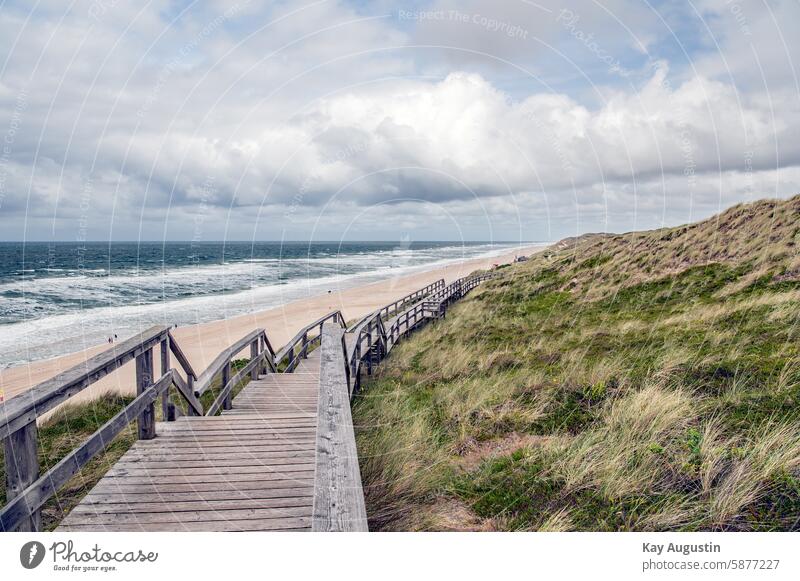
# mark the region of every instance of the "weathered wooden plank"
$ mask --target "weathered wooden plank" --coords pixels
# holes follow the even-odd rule
[[[312,416],[310,412],[293,410],[265,417],[264,422],[259,425],[264,428],[274,427],[300,427],[310,425],[315,425],[316,413]],[[239,417],[243,418],[243,422],[251,422],[252,415],[260,413],[260,408],[248,409],[241,407],[229,412],[225,412],[220,418],[225,418],[226,422],[220,422],[217,429],[228,429],[230,425],[227,421],[235,420]],[[166,428],[159,428],[159,433],[166,433],[171,431]],[[214,429],[214,423],[209,423],[208,429]]]
[[[295,411],[283,412],[270,412],[270,410],[243,410],[235,409],[225,412],[225,417],[242,415],[245,416],[260,415],[267,419],[301,418],[308,417],[312,417],[316,418],[316,410],[312,413]]]
[[[304,508],[309,514],[313,496],[310,492],[307,496],[301,497],[294,496],[289,497],[246,499],[211,500],[206,498],[198,501],[175,500],[167,502],[158,500],[153,502],[129,502],[125,501],[111,502],[107,499],[100,503],[82,503],[74,508],[72,513],[76,518],[84,514],[96,515],[109,514],[165,513],[197,512],[214,511],[227,511],[239,509]],[[176,515],[176,520],[180,520],[180,515]]]
[[[0,530],[5,531],[14,530],[21,521],[37,510],[87,462],[99,452],[133,419],[139,416],[147,407],[152,405],[163,391],[168,388],[172,380],[172,373],[163,377],[135,399],[91,436],[80,446],[71,452],[44,475],[40,477],[20,494],[10,501],[0,512]]]
[[[121,479],[111,481],[101,480],[92,490],[90,494],[114,493],[127,495],[150,494],[166,494],[173,493],[182,495],[192,493],[204,494],[217,493],[240,493],[245,494],[263,491],[267,493],[273,490],[296,489],[308,487],[313,488],[313,475],[306,478],[297,478],[290,482],[283,480],[256,480],[232,482],[188,483],[151,483],[129,483]]]
[[[294,455],[228,458],[194,458],[170,459],[166,457],[154,460],[147,458],[129,458],[124,461],[117,462],[114,467],[125,471],[129,474],[139,473],[149,475],[158,475],[163,473],[157,470],[167,471],[190,470],[198,469],[207,470],[218,469],[218,474],[231,469],[242,468],[241,473],[259,473],[267,470],[272,471],[282,471],[284,466],[302,467],[314,461],[314,454],[307,450]]]
[[[322,337],[316,463],[312,527],[313,531],[367,531],[367,520],[350,409],[349,389],[345,372],[345,356],[342,343],[342,329],[338,324],[328,323],[323,328]]]
[[[161,440],[160,447],[152,449],[174,449],[176,452],[185,450],[188,451],[199,451],[201,445],[203,450],[211,450],[217,448],[255,449],[257,447],[264,450],[271,449],[304,450],[314,445],[314,440],[293,443],[289,443],[282,440],[278,441],[265,440],[260,438],[243,440],[239,439],[227,439],[223,440],[213,439],[195,439],[179,441],[173,441],[165,438]],[[160,442],[158,438],[153,442]]]
[[[236,400],[240,403],[250,403],[254,404],[263,403],[268,404],[273,403],[277,404],[282,402],[284,405],[295,404],[315,403],[316,401],[315,397],[303,395],[265,394],[254,394],[250,393]]]
[[[284,400],[287,399],[313,399],[318,386],[316,381],[312,389],[311,387],[305,387],[293,389],[288,389],[284,391],[265,389],[245,389],[236,398],[240,400],[255,399],[255,400],[272,399]]]
[[[213,483],[242,482],[276,480],[289,482],[302,481],[314,476],[314,470],[283,470],[274,472],[266,471],[254,474],[191,474],[185,473],[181,474],[161,475],[149,477],[145,476],[118,475],[109,474],[103,478],[111,484],[115,481],[128,484],[145,484],[149,483],[158,484]]]
[[[206,429],[246,428],[250,427],[273,428],[316,427],[315,418],[303,418],[267,420],[260,422],[248,416],[233,416],[226,415],[202,419],[193,423],[200,424],[186,428],[195,431]],[[183,429],[181,425],[187,423],[186,421],[181,421],[175,424],[169,423],[158,431],[162,434]],[[176,430],[172,425],[179,426]],[[159,422],[158,426],[163,425]]]
[[[307,498],[309,503],[313,495],[313,485],[301,487],[279,488],[271,488],[251,490],[235,489],[222,490],[169,492],[139,492],[135,493],[117,492],[109,492],[94,490],[81,501],[82,504],[96,504],[101,505],[107,503],[130,504],[148,503],[195,502],[239,500],[255,500],[277,498]]]
[[[285,415],[279,415],[275,417],[266,416],[258,412],[242,413],[237,413],[239,411],[235,409],[228,411],[224,414],[217,416],[198,418],[185,418],[180,422],[191,421],[201,422],[206,425],[223,424],[231,422],[256,422],[260,424],[277,425],[308,424],[316,425],[316,414],[311,415],[307,414]],[[158,433],[161,433],[161,428],[165,423],[158,422],[157,427]],[[231,414],[236,414],[234,418]]]
[[[144,466],[139,463],[118,462],[107,474],[108,477],[168,477],[178,473],[184,476],[233,475],[237,476],[267,474],[286,474],[313,470],[313,456],[301,459],[285,458],[262,464],[254,462],[249,465],[240,465],[229,466],[219,465],[191,466],[189,462],[176,464],[175,470],[168,466],[154,467]]]
[[[142,531],[184,532],[203,531],[225,532],[230,531],[303,531],[310,530],[310,517],[294,517],[288,518],[263,520],[255,519],[202,522],[162,523],[150,523],[139,525],[129,523],[115,524],[106,524],[99,526],[95,524],[76,524],[66,523],[57,529],[64,532],[99,531],[118,532],[129,531],[133,532]]]
[[[211,454],[199,451],[195,454],[170,454],[166,452],[158,453],[154,451],[149,454],[136,457],[132,455],[125,458],[125,465],[139,464],[143,467],[157,467],[171,464],[177,467],[190,466],[228,466],[269,464],[274,461],[278,463],[289,463],[308,462],[308,458],[314,458],[308,451],[278,450],[276,451],[263,451],[242,453],[230,452]]]
[[[310,506],[296,507],[256,509],[205,510],[176,512],[128,513],[99,514],[85,513],[76,514],[74,518],[84,524],[94,524],[98,525],[136,523],[142,524],[157,523],[215,522],[220,521],[250,519],[254,520],[281,519],[289,517],[305,517],[310,516],[312,510]]]
[[[164,433],[163,436],[177,441],[189,439],[195,441],[204,443],[210,440],[239,439],[246,439],[250,440],[279,438],[281,441],[304,440],[315,435],[315,430],[307,430],[296,432],[290,432],[284,433],[266,428],[262,429],[257,429],[253,428],[234,431],[229,430],[225,431],[200,431],[196,432],[188,431],[177,431]]]
[[[291,430],[294,429],[313,429],[313,426],[308,426],[305,422],[301,425],[296,425],[289,424],[283,425],[266,423],[261,426],[254,425],[238,427],[225,424],[220,424],[219,426],[193,427],[174,429],[163,428],[160,433],[164,436],[191,437],[206,439],[204,436],[222,436],[223,438],[240,437],[244,439],[253,439],[258,437],[264,433],[274,432],[283,428]]]
[[[163,326],[156,326],[125,341],[115,344],[104,352],[100,353],[44,382],[0,404],[0,439],[4,439],[14,432],[106,375],[112,372],[145,351],[158,344],[168,329]]]
[[[287,446],[271,445],[265,445],[251,451],[255,460],[266,460],[271,457],[280,458],[303,457],[307,455],[313,458],[313,442],[301,444],[296,444]],[[205,446],[201,449],[185,447],[174,447],[174,455],[176,461],[190,458],[211,459],[229,457],[237,453],[235,446],[228,445],[219,447]],[[155,462],[159,461],[169,462],[171,457],[169,448],[154,448],[145,453],[132,454],[129,458],[136,459],[142,458],[146,460]]]
[[[310,404],[305,404],[301,405],[295,404],[291,405],[287,404],[271,404],[270,409],[275,412],[282,412],[311,413],[315,411],[315,407]],[[265,409],[265,407],[260,404],[254,404],[242,403],[238,408],[242,410],[247,410],[251,412]]]
[[[177,429],[163,429],[163,435],[176,436],[212,436],[219,435],[223,436],[228,435],[278,435],[282,434],[291,435],[298,435],[315,434],[315,428],[293,427],[282,428],[267,426],[230,426],[226,427],[225,425],[213,427],[181,427]]]

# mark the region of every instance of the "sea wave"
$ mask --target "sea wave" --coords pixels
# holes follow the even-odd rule
[[[115,334],[121,340],[155,324],[193,324],[231,317],[275,307],[299,299],[438,267],[472,258],[489,257],[506,253],[513,245],[446,246],[430,249],[395,249],[312,257],[247,259],[221,264],[191,265],[154,269],[132,268],[102,276],[93,276],[72,272],[65,276],[37,278],[0,283],[0,322],[4,323],[0,335],[0,366],[5,367],[23,362],[52,357],[95,345]]]

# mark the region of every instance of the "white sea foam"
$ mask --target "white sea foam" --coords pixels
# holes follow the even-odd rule
[[[193,324],[226,318],[279,306],[295,300],[445,265],[471,258],[496,256],[507,252],[512,246],[485,245],[411,250],[402,249],[305,258],[279,259],[251,259],[223,264],[144,270],[132,269],[124,274],[97,276],[78,275],[22,280],[0,284],[0,291],[20,295],[5,299],[0,316],[7,319],[25,312],[25,321],[2,325],[0,336],[0,366],[8,366],[76,351],[102,342],[115,334],[124,339],[154,324]],[[59,303],[47,300],[57,296]],[[206,294],[197,294],[201,287]]]

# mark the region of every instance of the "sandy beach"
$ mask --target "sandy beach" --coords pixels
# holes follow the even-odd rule
[[[299,329],[327,313],[337,309],[341,310],[347,320],[355,319],[441,278],[448,283],[477,269],[489,268],[494,264],[511,263],[516,256],[541,251],[542,246],[516,248],[502,255],[461,261],[441,267],[362,286],[340,290],[333,289],[330,293],[288,303],[279,307],[231,318],[173,329],[173,335],[199,374],[219,352],[255,328],[264,328],[276,351],[295,335]],[[6,401],[14,396],[108,348],[106,343],[85,350],[51,359],[33,362],[0,370],[0,392]],[[111,391],[126,394],[134,394],[134,365],[129,363],[72,398],[70,403],[90,400],[103,393]],[[155,369],[159,368],[157,348],[155,354]]]

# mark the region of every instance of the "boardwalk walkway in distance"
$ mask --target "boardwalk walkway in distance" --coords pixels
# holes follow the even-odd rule
[[[7,475],[7,503],[0,511],[0,531],[41,531],[41,507],[131,422],[137,422],[138,440],[60,524],[59,531],[362,531],[368,528],[349,401],[358,388],[363,368],[369,373],[401,338],[428,320],[443,317],[447,306],[487,277],[483,275],[460,279],[445,287],[442,279],[367,315],[345,332],[344,315],[337,310],[302,328],[288,344],[275,354],[263,329],[256,329],[220,353],[203,373],[198,375],[166,327],[153,327],[0,405],[0,439],[4,440]],[[117,368],[135,359],[138,397],[42,476],[38,465],[37,418]],[[236,374],[232,374],[233,361],[249,348],[250,358]],[[160,347],[161,377],[155,380],[153,351]],[[218,386],[214,402],[204,407],[203,394],[212,393],[212,386]],[[156,422],[155,406],[160,399],[163,422]],[[233,398],[233,390],[249,377],[251,381]],[[180,367],[170,367],[171,355]]]

